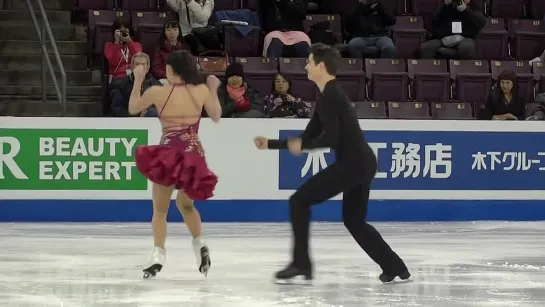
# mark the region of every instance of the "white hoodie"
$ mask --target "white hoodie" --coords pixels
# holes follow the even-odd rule
[[[183,36],[190,34],[193,28],[205,27],[207,26],[214,7],[214,0],[198,0],[198,2],[195,0],[191,0],[191,2],[187,3],[186,0],[167,0],[168,5],[175,11],[178,13],[180,18],[179,21]],[[189,21],[188,16],[187,12],[189,8]]]

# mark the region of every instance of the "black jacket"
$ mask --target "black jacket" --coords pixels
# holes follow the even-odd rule
[[[261,24],[265,33],[268,33],[276,30],[281,31],[304,31],[303,22],[306,18],[306,12],[307,0],[260,0]]]
[[[444,37],[452,35],[452,21],[458,21],[462,22],[462,31],[461,35],[466,38],[475,39],[479,31],[485,26],[486,20],[481,11],[481,8],[473,1],[468,4],[466,9],[462,12],[458,11],[456,5],[442,5],[435,17],[433,23],[434,37],[437,39],[441,39]]]
[[[505,104],[505,99],[500,87],[498,86],[495,87],[487,98],[484,109],[480,110],[478,115],[478,119],[488,120],[492,119],[496,115],[500,115],[510,113],[516,117],[520,120],[524,120],[526,112],[526,101],[518,95],[518,84],[514,84],[513,98],[509,104]]]
[[[130,98],[134,83],[134,78],[132,74],[121,81],[117,82],[115,86],[111,90],[110,94],[112,115],[116,117],[126,117],[130,116],[128,109],[129,100]],[[148,72],[142,86],[141,94],[150,87],[156,85],[160,85],[162,84],[149,73]],[[149,117],[157,116],[156,108],[152,106],[145,115]]]
[[[396,22],[396,17],[383,8],[382,2],[378,1],[376,3],[371,5],[358,3],[358,4],[350,17],[347,25],[348,27],[348,31],[352,37],[362,37],[383,36],[388,35],[388,27],[394,25]]]

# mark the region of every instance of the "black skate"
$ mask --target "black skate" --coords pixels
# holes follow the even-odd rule
[[[411,274],[410,274],[408,270],[396,275],[391,275],[383,272],[379,277],[380,281],[384,283],[390,283],[395,282],[396,277],[398,277],[400,278],[402,282],[406,282],[410,281]]]
[[[299,284],[308,285],[312,283],[313,278],[311,269],[300,269],[290,264],[289,266],[282,270],[275,273],[276,283],[281,284]]]
[[[211,262],[210,255],[208,248],[206,246],[202,246],[204,247],[201,247],[199,252],[200,254],[200,259],[199,272],[200,272],[206,277],[211,266]]]
[[[151,266],[143,270],[144,274],[143,277],[144,279],[148,279],[156,277],[157,273],[161,272],[162,266],[161,264],[154,264]]]
[[[145,269],[143,271],[144,273],[143,278],[146,279],[154,278],[162,269],[164,262],[165,264],[166,258],[166,252],[163,248],[155,247],[149,261],[150,265]]]

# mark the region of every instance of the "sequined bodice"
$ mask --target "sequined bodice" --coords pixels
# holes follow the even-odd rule
[[[204,151],[202,146],[198,135],[194,126],[190,127],[182,130],[170,132],[165,133],[161,138],[160,145],[169,146],[177,148],[185,152],[197,152],[199,155],[204,156]]]

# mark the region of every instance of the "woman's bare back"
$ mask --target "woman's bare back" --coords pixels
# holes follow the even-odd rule
[[[164,130],[169,130],[173,128],[181,128],[188,127],[195,124],[199,121],[205,100],[210,96],[208,86],[204,85],[165,86],[159,87],[153,98],[153,103],[159,112],[159,119]]]

